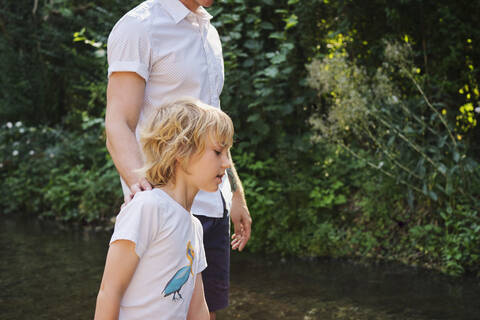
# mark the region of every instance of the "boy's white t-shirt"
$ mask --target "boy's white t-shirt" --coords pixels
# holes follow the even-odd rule
[[[204,270],[207,266],[203,244],[203,231],[200,221],[162,190],[155,189],[138,193],[121,211],[117,217],[114,232],[111,239],[110,244],[118,240],[129,240],[135,243],[135,250],[140,260],[129,285],[121,301],[119,319],[126,320],[141,319],[145,320],[154,319],[186,319],[196,277],[198,273]]]

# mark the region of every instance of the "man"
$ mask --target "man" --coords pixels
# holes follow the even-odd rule
[[[126,203],[136,192],[151,189],[151,185],[134,171],[144,166],[138,142],[138,130],[147,114],[164,101],[185,96],[192,96],[215,107],[220,107],[219,97],[222,89],[224,79],[222,49],[218,33],[210,23],[211,17],[203,7],[211,6],[214,0],[148,0],[133,9],[118,21],[109,36],[108,45],[109,78],[107,92],[106,127],[107,147],[121,177]],[[215,319],[215,311],[227,307],[228,301],[230,248],[229,229],[229,211],[234,227],[232,249],[242,250],[250,238],[251,220],[240,181],[233,167],[225,176],[218,192],[212,193],[200,192],[193,202],[192,211],[201,221],[204,229],[204,242],[208,267],[203,273],[206,299],[211,313],[211,319]]]

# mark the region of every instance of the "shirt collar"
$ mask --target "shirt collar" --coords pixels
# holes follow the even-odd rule
[[[190,14],[194,14],[178,0],[162,0],[161,3],[162,5],[167,11],[171,16],[176,24],[177,24],[184,19]],[[210,20],[212,17],[203,7],[199,7],[195,14],[199,16],[199,18],[206,20]]]

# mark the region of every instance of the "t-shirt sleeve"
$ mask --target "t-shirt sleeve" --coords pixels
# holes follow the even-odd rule
[[[161,220],[158,210],[161,210],[154,201],[143,192],[135,195],[135,198],[127,205],[123,208],[117,217],[115,223],[114,232],[110,241],[110,244],[118,240],[128,240],[135,243],[135,251],[138,257],[141,258],[150,245],[155,239],[160,228]]]
[[[199,249],[197,265],[196,273],[199,273],[203,271],[207,266],[205,251],[203,243],[203,228],[200,222],[196,217],[195,219],[196,228],[196,233],[197,241],[199,241]]]
[[[108,78],[114,72],[134,72],[141,76],[146,82],[149,76],[151,63],[151,45],[150,36],[143,24],[136,17],[124,16],[114,27],[109,36],[107,44],[108,72]]]

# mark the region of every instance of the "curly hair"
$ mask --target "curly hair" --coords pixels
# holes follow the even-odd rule
[[[203,153],[208,139],[222,147],[232,147],[234,130],[232,121],[229,116],[219,109],[203,103],[197,99],[189,98],[185,98],[166,103],[155,109],[148,119],[140,134],[140,142],[145,159],[145,166],[139,170],[153,186],[164,186],[171,180],[175,181],[175,172],[177,160],[187,173],[188,162],[193,155]]]

